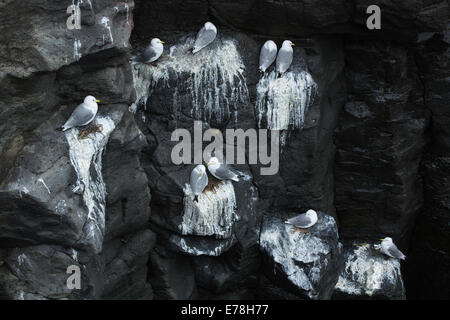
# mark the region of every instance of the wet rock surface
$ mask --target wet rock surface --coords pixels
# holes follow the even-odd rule
[[[81,11],[81,30],[67,29],[67,1],[0,2],[0,229],[0,299],[254,299],[395,299],[412,298],[448,298],[449,240],[448,180],[450,140],[448,102],[449,5],[447,1],[382,1],[382,30],[369,31],[366,27],[368,1],[231,1],[213,0],[163,1],[125,0],[73,1]],[[200,205],[193,204],[187,185],[193,165],[175,165],[171,159],[173,130],[182,128],[194,133],[193,120],[203,120],[203,132],[210,129],[271,127],[281,129],[280,170],[276,175],[262,176],[259,163],[232,166],[244,176],[240,182],[228,182],[227,192],[205,194]],[[270,38],[280,45],[287,35],[296,45],[289,79],[269,79],[274,66],[263,77],[258,70],[258,56],[261,45]],[[79,140],[77,129],[63,133],[55,130],[88,93],[101,100],[97,121],[103,125],[101,132],[93,132]],[[154,36],[166,41],[163,55],[156,65],[129,65],[130,49],[142,48]],[[293,232],[281,220],[311,208],[320,211],[319,222],[309,233]],[[213,21],[220,31],[216,41],[196,55],[186,53],[197,32],[206,20]],[[391,236],[409,258],[401,264],[379,254],[374,245],[380,237]],[[68,265],[81,267],[81,290],[71,290],[66,287]],[[281,102],[283,108],[267,109],[267,101]],[[279,84],[302,91],[279,91]],[[357,249],[353,243],[371,245]],[[257,92],[272,89],[270,96]]]

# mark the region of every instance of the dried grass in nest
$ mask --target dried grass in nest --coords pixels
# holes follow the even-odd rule
[[[216,193],[216,189],[220,184],[222,181],[218,179],[211,175],[212,174],[207,173],[208,175],[208,183],[203,192],[204,193],[207,191],[212,191],[210,192]]]
[[[78,140],[88,138],[89,135],[94,132],[97,133],[102,133],[103,126],[101,125],[94,125],[90,124],[85,128],[80,130],[78,134]]]

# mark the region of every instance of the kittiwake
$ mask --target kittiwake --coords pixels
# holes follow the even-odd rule
[[[318,220],[317,213],[313,210],[309,210],[305,213],[289,219],[284,222],[287,224],[289,224],[294,226],[295,227],[303,229],[309,228],[316,224]]]
[[[381,246],[381,251],[385,254],[393,258],[397,258],[403,260],[405,260],[406,256],[399,250],[390,237],[385,237],[387,238],[382,239]]]
[[[85,97],[84,102],[77,106],[69,118],[62,127],[58,128],[58,130],[65,131],[71,128],[80,126],[84,126],[90,123],[94,119],[96,115],[98,110],[98,106],[97,102],[101,102],[94,97],[89,95]]]
[[[237,174],[232,171],[231,170],[226,164],[221,164],[217,158],[216,157],[212,157],[207,164],[208,169],[211,174],[215,177],[220,180],[232,180],[238,182],[239,178]]]
[[[135,63],[151,63],[155,61],[162,55],[163,51],[163,46],[164,42],[157,38],[153,38],[148,46],[141,52],[130,59],[130,62]]]
[[[293,50],[292,46],[295,46],[295,44],[288,40],[285,40],[282,45],[282,46],[278,52],[278,55],[276,61],[276,67],[277,71],[279,74],[283,74],[290,66],[292,62],[293,58]]]
[[[212,42],[213,42],[216,37],[217,33],[217,29],[214,24],[210,22],[206,22],[202,28],[200,30],[197,35],[193,48],[192,53],[195,53],[199,51],[208,45]]]
[[[277,56],[277,46],[275,42],[271,40],[267,40],[264,44],[261,49],[260,53],[259,64],[259,69],[263,72],[265,72],[268,67],[274,62]]]
[[[204,165],[197,165],[192,171],[190,177],[190,184],[192,191],[194,195],[194,201],[198,202],[198,195],[200,195],[201,194],[208,183],[208,177],[206,171],[206,169]]]

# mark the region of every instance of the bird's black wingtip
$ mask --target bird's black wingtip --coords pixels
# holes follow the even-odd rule
[[[56,131],[61,131],[62,132],[63,131],[63,127],[62,126],[60,127],[55,128]]]
[[[198,197],[196,194],[194,197],[194,201],[198,203]]]

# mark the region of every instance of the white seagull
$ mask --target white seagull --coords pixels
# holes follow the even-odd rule
[[[95,117],[97,113],[98,109],[98,104],[99,100],[94,97],[90,95],[85,97],[84,102],[77,106],[69,118],[62,127],[58,128],[58,130],[65,131],[71,128],[80,126],[84,126],[90,123]]]
[[[133,63],[151,63],[157,60],[162,55],[163,51],[163,46],[164,42],[157,38],[153,38],[148,46],[140,53],[132,57],[130,60]]]
[[[206,171],[206,169],[204,165],[197,165],[192,171],[190,177],[190,184],[192,191],[194,194],[194,201],[198,202],[198,196],[201,194],[208,183],[208,177]]]
[[[293,49],[292,47],[296,45],[289,40],[285,40],[282,45],[282,46],[279,51],[278,54],[276,61],[276,67],[277,71],[279,74],[283,74],[290,66],[292,62],[293,58]]]
[[[318,219],[318,217],[316,211],[309,209],[306,213],[296,216],[285,221],[286,224],[288,224],[292,225],[297,228],[304,229],[310,228],[311,227],[317,223]]]
[[[208,169],[211,174],[215,177],[220,180],[232,180],[238,182],[239,178],[237,174],[232,171],[226,164],[221,164],[218,159],[219,158],[213,157],[212,157],[207,164]]]
[[[379,239],[382,241],[381,244],[381,251],[388,256],[393,258],[397,258],[403,260],[405,260],[406,256],[399,250],[390,237],[387,237],[383,239]]]
[[[210,22],[206,22],[202,28],[200,30],[197,35],[193,48],[192,53],[195,53],[199,51],[208,45],[213,42],[216,37],[217,33],[217,29],[214,24]]]
[[[277,56],[277,46],[275,42],[271,40],[267,40],[264,44],[261,49],[260,53],[259,64],[259,69],[263,72],[265,72],[268,67],[274,62]]]

